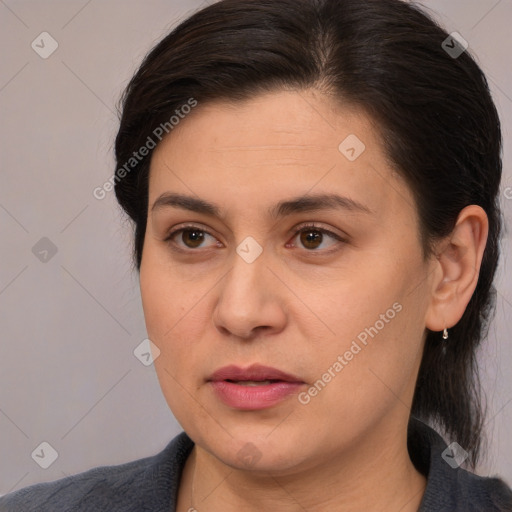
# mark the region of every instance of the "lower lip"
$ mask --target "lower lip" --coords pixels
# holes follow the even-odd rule
[[[252,386],[246,386],[226,381],[210,381],[215,392],[222,402],[229,406],[239,409],[248,410],[254,410],[268,408],[280,402],[292,394],[296,392],[304,383],[280,381],[264,385]]]

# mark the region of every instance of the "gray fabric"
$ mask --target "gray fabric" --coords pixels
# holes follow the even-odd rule
[[[175,512],[177,493],[182,470],[188,456],[194,444],[183,431],[175,437],[160,454],[120,465],[100,467],[52,482],[29,486],[0,498],[0,512]],[[440,455],[447,445],[436,432],[420,421],[411,418],[408,436],[408,447],[413,463],[429,479],[419,512],[477,512],[512,511],[512,492],[501,479],[479,477],[460,468],[453,469]]]

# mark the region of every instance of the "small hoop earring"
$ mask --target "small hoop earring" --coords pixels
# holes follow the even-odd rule
[[[448,339],[448,332],[446,327],[443,332],[442,337],[444,340]]]

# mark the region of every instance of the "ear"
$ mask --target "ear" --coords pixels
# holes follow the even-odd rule
[[[488,236],[488,219],[486,213],[480,206],[471,205],[466,207],[460,212],[455,226],[451,234],[439,243],[436,253],[436,258],[433,262],[430,299],[425,318],[425,326],[432,331],[441,331],[445,328],[450,328],[460,320],[477,285],[481,263]]]

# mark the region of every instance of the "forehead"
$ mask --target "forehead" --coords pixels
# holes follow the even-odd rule
[[[371,119],[359,110],[337,104],[317,91],[282,91],[261,95],[246,101],[233,103],[220,101],[199,105],[175,127],[172,131],[156,148],[151,161],[150,184],[150,207],[160,193],[167,191],[188,192],[205,198],[223,195],[222,200],[235,204],[238,196],[240,208],[257,202],[264,208],[263,201],[273,198],[275,202],[283,196],[297,196],[311,192],[336,192],[368,205],[375,211],[397,207],[405,201],[404,208],[413,207],[412,196],[385,156],[379,134]]]

